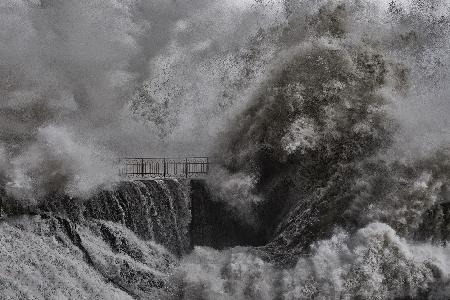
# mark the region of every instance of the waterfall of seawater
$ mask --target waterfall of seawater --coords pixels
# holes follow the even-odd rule
[[[84,204],[85,208],[83,215],[88,218],[107,220],[117,222],[126,226],[144,240],[153,240],[162,245],[177,255],[184,253],[190,248],[189,233],[190,214],[189,205],[190,201],[186,189],[181,182],[174,180],[136,180],[138,181],[126,182],[121,183],[119,187],[112,191],[102,191]]]

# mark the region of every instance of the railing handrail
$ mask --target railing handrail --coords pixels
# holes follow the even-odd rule
[[[121,159],[177,159],[194,158],[198,158],[196,159],[204,158],[208,158],[208,156],[188,156],[184,157],[121,157],[117,158],[120,160]]]

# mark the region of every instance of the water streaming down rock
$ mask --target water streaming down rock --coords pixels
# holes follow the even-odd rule
[[[115,188],[100,190],[88,200],[74,199],[59,195],[47,199],[37,208],[18,207],[8,198],[2,197],[4,218],[0,223],[1,254],[5,257],[11,257],[11,261],[1,267],[14,268],[11,278],[2,278],[0,289],[1,294],[12,296],[10,299],[29,298],[35,293],[49,298],[53,289],[66,289],[58,295],[73,298],[75,294],[88,296],[96,294],[98,299],[124,299],[128,297],[142,299],[177,298],[177,281],[170,278],[177,264],[177,258],[189,252],[197,244],[222,248],[248,242],[248,232],[245,223],[236,218],[226,205],[213,199],[208,188],[203,180],[185,180],[165,179],[163,180],[138,180],[119,183]],[[38,280],[28,279],[27,287],[17,278],[20,268],[31,268],[36,271],[46,270],[47,274]],[[83,272],[92,277],[92,282],[86,282],[84,286],[79,286]],[[79,268],[70,275],[57,275],[71,271],[72,264],[79,264]],[[40,292],[28,291],[44,283],[47,287]],[[52,258],[62,254],[66,256],[62,262],[56,262]],[[52,278],[55,276],[65,276],[66,283]],[[19,255],[31,255],[29,260],[21,261]],[[18,247],[20,252],[14,253],[12,247]],[[43,248],[41,240],[49,244]],[[18,291],[13,291],[15,285]]]
[[[189,237],[189,225],[191,221],[190,202],[187,183],[183,183],[175,180],[138,180],[130,182],[123,182],[114,191],[102,191],[87,201],[84,205],[83,216],[87,218],[101,219],[120,223],[126,226],[144,240],[153,240],[163,245],[175,254],[180,255],[186,252],[191,247]]]
[[[69,215],[78,210],[78,216],[72,219],[91,219],[112,221],[124,225],[144,240],[152,240],[164,246],[173,253],[180,256],[191,250],[194,245],[201,245],[222,248],[237,245],[254,245],[254,229],[239,218],[227,204],[214,197],[206,184],[205,180],[190,180],[160,179],[158,180],[138,180],[121,183],[112,190],[102,190],[86,201],[81,203],[78,207],[73,207],[68,199],[62,198],[63,210],[55,207],[56,201],[52,200],[42,207],[54,211],[62,211]]]

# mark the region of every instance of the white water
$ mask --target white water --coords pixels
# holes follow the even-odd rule
[[[431,293],[427,295],[429,299],[445,299],[450,297],[449,281],[450,261],[450,246],[441,247],[406,240],[398,236],[392,228],[382,223],[372,223],[353,234],[349,234],[343,231],[337,232],[330,239],[316,242],[312,247],[310,255],[299,258],[295,268],[281,270],[253,255],[248,249],[236,248],[221,252],[205,248],[196,248],[192,255],[185,257],[179,274],[186,283],[185,291],[188,299],[351,299],[358,297],[365,299],[390,299],[403,296],[420,297],[420,292],[430,289]]]

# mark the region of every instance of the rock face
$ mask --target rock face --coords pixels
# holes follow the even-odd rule
[[[442,244],[447,244],[450,239],[450,202],[446,202],[444,203],[440,203],[435,205],[425,213],[423,221],[420,225],[419,229],[416,235],[417,240],[430,240],[435,243]]]
[[[196,180],[192,180],[190,185],[191,213],[191,217],[190,234],[191,244],[197,246],[206,246],[218,249],[222,249],[233,246],[256,246],[264,243],[257,231],[257,229],[246,223],[240,218],[238,213],[222,201],[216,199],[203,181]]]

